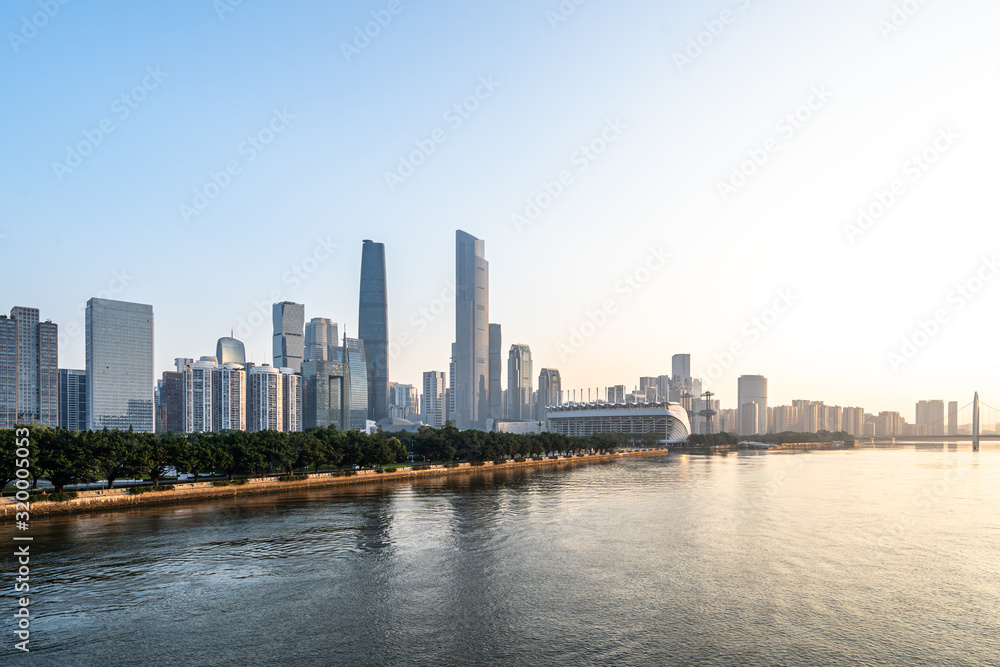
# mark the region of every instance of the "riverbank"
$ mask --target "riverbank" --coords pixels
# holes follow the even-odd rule
[[[463,462],[451,467],[440,465],[395,468],[392,472],[361,469],[348,477],[329,472],[307,475],[305,480],[281,481],[279,475],[247,479],[246,483],[218,486],[212,481],[177,483],[170,490],[133,493],[131,487],[80,491],[77,498],[59,502],[33,501],[30,508],[32,517],[47,515],[176,503],[188,503],[206,499],[296,491],[306,489],[345,485],[382,483],[395,480],[465,474],[498,468],[506,470],[608,461],[633,457],[663,456],[669,454],[670,449],[662,448],[604,454],[588,454],[526,459],[522,461],[508,460],[504,463],[484,462]],[[13,515],[18,509],[16,501],[5,496],[0,503],[0,512],[5,516]]]

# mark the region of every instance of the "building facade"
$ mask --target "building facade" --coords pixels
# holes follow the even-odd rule
[[[489,418],[495,422],[504,418],[505,413],[503,397],[502,380],[502,334],[501,325],[496,323],[489,323],[489,330]]]
[[[241,364],[231,362],[217,366],[215,370],[212,383],[213,395],[212,403],[213,421],[214,430],[219,432],[233,430],[238,430],[242,431],[247,429],[246,406],[246,393],[247,385],[246,372]]]
[[[213,422],[213,380],[218,367],[215,357],[203,357],[198,361],[187,365],[182,372],[183,422],[182,431],[186,433],[206,433],[214,431]]]
[[[536,404],[536,419],[540,422],[542,430],[548,430],[548,422],[547,418],[548,408],[562,404],[561,376],[558,370],[543,368],[540,372],[538,380],[538,388]]]
[[[339,346],[338,324],[329,319],[325,318],[313,318],[305,326],[304,360],[323,361],[328,361],[330,357],[329,348]]]
[[[533,389],[533,372],[531,355],[529,347],[523,344],[513,344],[510,349],[508,359],[508,405],[507,420],[514,421],[532,420],[533,416],[531,397]]]
[[[304,305],[286,301],[272,305],[273,334],[272,350],[273,358],[273,368],[289,367],[297,372],[301,370],[301,365],[304,355]]]
[[[58,369],[59,416],[59,427],[68,430],[85,430],[87,426],[87,420],[86,371],[74,369]]]
[[[154,432],[153,325],[153,310],[151,305],[96,298],[87,301],[85,320],[88,428],[94,430],[105,428],[146,432]]]
[[[647,433],[656,433],[661,443],[685,443],[691,432],[687,411],[679,404],[662,401],[651,404],[613,404],[605,402],[577,403],[563,404],[548,411],[547,416],[550,431],[568,436],[588,437],[597,433],[608,432],[620,433],[637,437]]]
[[[245,346],[243,342],[232,337],[224,337],[217,340],[216,355],[217,363],[221,366],[232,363],[242,365],[246,363],[246,359]]]
[[[387,291],[385,249],[384,244],[363,240],[360,285],[359,312],[359,339],[364,342],[367,368],[366,372],[368,391],[368,419],[376,422],[389,416]]]
[[[454,425],[460,429],[484,428],[489,412],[489,288],[488,263],[485,257],[485,242],[459,229],[456,233],[456,329],[454,402],[455,406]]]
[[[766,432],[767,428],[767,379],[760,375],[745,375],[738,378],[738,400],[740,435],[753,435]],[[756,413],[755,417],[745,416],[744,411],[752,408]],[[745,407],[751,404],[754,407]]]
[[[247,430],[254,432],[269,430],[276,431],[283,431],[283,412],[282,375],[278,368],[266,365],[251,368],[248,381],[247,404]]]
[[[423,372],[423,383],[422,406],[423,421],[428,425],[435,428],[440,428],[444,426],[446,414],[446,382],[444,373],[436,371]]]

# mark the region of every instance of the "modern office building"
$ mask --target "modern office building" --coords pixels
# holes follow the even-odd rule
[[[476,428],[483,429],[489,414],[489,290],[488,262],[485,258],[485,242],[459,229],[456,233],[456,298],[455,403],[455,425],[460,429]]]
[[[947,427],[947,435],[958,435],[958,401],[950,401],[948,404]]]
[[[738,378],[738,409],[740,410],[739,421],[741,435],[753,435],[767,431],[767,379],[759,375],[745,375]],[[753,408],[757,413],[755,418],[744,416],[743,412],[749,404],[753,404]],[[752,426],[754,430],[747,430]]]
[[[916,403],[915,414],[916,435],[944,435],[946,428],[944,402],[943,400],[922,400]]]
[[[639,391],[644,395],[645,400],[654,401],[658,399],[659,397],[657,378],[650,376],[641,376],[639,379]]]
[[[16,321],[0,314],[0,428],[7,429],[13,428],[17,421],[17,332]]]
[[[513,344],[510,349],[508,359],[508,404],[507,421],[524,421],[533,419],[531,400],[533,388],[533,370],[530,350],[528,346],[523,344]]]
[[[394,383],[390,389],[390,417],[396,419],[400,419],[412,421],[416,419],[420,410],[419,401],[419,394],[417,388],[410,384]]]
[[[607,387],[605,392],[606,398],[606,402],[611,403],[625,403],[626,390],[624,385],[614,385],[616,386]],[[581,395],[581,401],[584,399]]]
[[[682,381],[689,380],[691,376],[690,354],[676,354],[672,356],[672,376],[675,381]]]
[[[360,285],[359,314],[359,339],[364,341],[367,370],[368,396],[368,419],[376,422],[389,416],[387,288],[385,250],[384,244],[363,240]]]
[[[302,376],[289,368],[281,368],[282,394],[282,430],[286,432],[293,432],[302,431]]]
[[[332,425],[342,430],[365,430],[368,420],[368,399],[367,368],[364,342],[359,339],[345,338],[342,346],[329,348],[331,357],[330,361],[308,361],[303,364],[302,409],[302,428],[307,429]]]
[[[168,431],[183,432],[183,367],[180,372],[174,371],[163,371],[159,386],[160,396],[160,402],[157,407],[156,422],[156,432],[159,433]],[[184,362],[193,363],[192,359]]]
[[[501,325],[496,323],[489,323],[489,394],[488,398],[489,404],[489,418],[495,422],[504,418],[506,413],[504,408],[502,383],[502,336]]]
[[[245,346],[243,342],[232,337],[223,337],[218,340],[216,350],[216,358],[219,365],[221,366],[232,363],[242,365],[246,363],[246,359]]]
[[[428,425],[435,428],[440,428],[444,426],[446,409],[446,388],[445,373],[436,371],[423,372],[423,382],[422,407],[423,421]]]
[[[283,414],[282,375],[279,369],[265,364],[251,369],[248,379],[247,404],[247,430],[253,432],[269,430],[276,431],[283,431]]]
[[[289,367],[297,372],[301,370],[301,365],[304,355],[304,305],[286,301],[273,304],[272,310],[273,328],[273,368]]]
[[[594,402],[568,403],[548,409],[547,418],[550,431],[569,436],[588,437],[596,433],[615,432],[638,437],[646,433],[656,433],[661,443],[685,443],[691,432],[687,411],[679,404],[662,401],[647,404],[630,404],[596,401]]]
[[[186,433],[206,433],[214,431],[213,422],[213,381],[218,365],[215,357],[202,356],[198,361],[186,366],[182,372],[183,422],[182,431]]]
[[[449,363],[448,384],[448,388],[446,392],[446,410],[445,419],[454,425],[456,422],[456,399],[457,391],[456,386],[457,370],[457,345],[452,342],[451,349],[451,355]],[[505,403],[503,409],[505,413]]]
[[[323,361],[329,361],[331,356],[329,351],[331,347],[339,346],[338,324],[326,318],[313,318],[305,326],[304,360]]]
[[[151,305],[96,298],[87,301],[85,323],[88,414],[88,428],[96,431],[104,428],[150,432],[154,432],[153,323],[153,310]]]
[[[87,426],[87,420],[86,371],[74,369],[58,369],[59,427],[68,430],[85,430]]]
[[[246,430],[247,426],[246,403],[247,375],[243,365],[232,362],[219,365],[214,371],[212,385],[212,409],[213,417],[212,422],[215,431],[219,432],[233,430]]]
[[[561,378],[558,370],[543,368],[540,372],[538,380],[538,387],[536,403],[536,418],[541,424],[542,431],[548,430],[548,422],[547,418],[548,408],[561,405]]]

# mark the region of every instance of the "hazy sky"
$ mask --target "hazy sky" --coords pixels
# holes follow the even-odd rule
[[[0,164],[0,246],[4,259],[0,309],[29,304],[61,326],[60,367],[84,367],[83,303],[94,295],[154,304],[156,375],[180,356],[214,355],[215,341],[235,327],[256,363],[271,362],[270,304],[276,299],[306,303],[306,317],[332,317],[356,336],[361,243],[366,237],[387,244],[392,381],[419,383],[422,370],[447,370],[453,327],[454,233],[459,228],[484,239],[491,272],[490,321],[502,323],[505,354],[511,343],[530,344],[536,369],[558,367],[566,389],[638,383],[638,376],[670,373],[670,355],[685,351],[726,407],[735,407],[739,374],[767,375],[772,406],[802,398],[912,414],[920,398],[968,401],[976,388],[987,402],[1000,403],[996,361],[998,310],[997,156],[1000,110],[1000,3],[983,1],[845,0],[835,3],[751,0],[696,2],[577,0],[290,2],[186,0],[160,3],[7,0],[0,9],[4,158]]]

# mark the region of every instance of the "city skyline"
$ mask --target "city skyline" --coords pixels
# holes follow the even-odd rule
[[[457,227],[489,242],[492,274],[491,321],[502,323],[506,339],[529,343],[537,366],[560,368],[566,388],[605,386],[666,373],[673,350],[692,354],[692,370],[725,405],[735,404],[737,377],[757,373],[771,378],[774,401],[787,404],[804,396],[909,413],[917,400],[993,393],[976,352],[991,346],[994,228],[988,225],[997,97],[988,27],[999,8],[927,4],[900,26],[884,30],[892,8],[856,2],[826,7],[738,2],[711,7],[636,2],[625,8],[589,4],[555,22],[534,2],[473,10],[454,4],[408,6],[358,54],[342,49],[380,6],[274,8],[244,4],[221,16],[199,1],[108,16],[87,5],[67,7],[25,43],[11,44],[1,79],[17,101],[31,99],[45,113],[16,117],[4,182],[0,242],[4,251],[26,257],[45,246],[54,268],[29,280],[14,277],[7,305],[32,304],[60,326],[60,365],[83,368],[83,306],[91,296],[154,304],[159,317],[154,375],[170,369],[178,351],[196,359],[232,330],[256,363],[270,362],[270,305],[287,300],[307,304],[308,316],[333,317],[357,336],[357,289],[330,289],[354,282],[361,268],[355,245],[365,237],[382,239],[393,258],[388,269],[391,380],[417,384],[427,369],[446,371],[455,323],[438,302],[453,298],[452,235]],[[279,62],[296,76],[230,80],[231,70],[203,67],[236,59],[263,73]],[[220,252],[237,241],[245,261],[192,265],[187,248]],[[12,33],[37,5],[11,5],[4,16]],[[691,318],[680,328],[661,311],[664,301]],[[68,156],[90,137],[101,140],[82,156]],[[802,55],[794,63],[779,56],[790,48]]]

